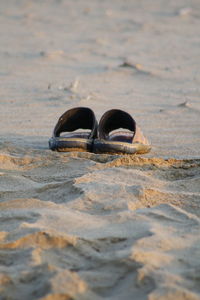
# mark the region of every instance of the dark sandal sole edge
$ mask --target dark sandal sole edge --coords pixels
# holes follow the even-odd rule
[[[92,150],[92,140],[82,139],[70,139],[57,137],[53,137],[49,139],[49,149],[53,150],[51,151],[66,152],[70,152],[74,151],[81,152],[91,152]]]
[[[151,146],[150,145],[146,145],[139,143],[134,143],[132,144],[120,142],[110,142],[99,140],[95,140],[93,144],[93,152],[96,153],[120,154],[142,154],[147,153],[151,150]]]

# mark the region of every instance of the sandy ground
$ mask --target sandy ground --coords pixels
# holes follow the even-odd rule
[[[0,7],[0,120],[0,299],[23,299],[62,300],[71,299],[100,300],[104,299],[115,300],[143,299],[156,300],[200,300],[200,94],[200,0],[139,0],[89,0],[85,1],[77,0],[0,0]],[[137,156],[97,155],[90,153],[56,153],[48,150],[48,141],[58,117],[66,110],[76,106],[88,106],[94,110],[98,119],[107,109],[118,108],[128,111],[132,115],[152,144],[152,150],[148,155]]]

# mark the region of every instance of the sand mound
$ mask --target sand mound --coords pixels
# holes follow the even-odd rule
[[[12,170],[9,159],[7,170],[4,165],[1,184],[2,196],[0,220],[2,225],[1,230],[0,256],[1,260],[1,294],[5,297],[29,298],[54,299],[129,299],[134,295],[139,299],[159,299],[198,299],[199,288],[198,281],[198,271],[200,267],[198,258],[200,221],[199,216],[200,178],[199,174],[200,164],[199,160],[185,160],[149,158],[130,156],[102,156],[86,153],[55,154],[48,151],[42,155],[37,151],[30,154],[28,150],[24,158],[16,154]]]

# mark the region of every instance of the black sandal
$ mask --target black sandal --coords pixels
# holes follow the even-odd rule
[[[101,118],[98,129],[98,139],[95,139],[93,149],[94,153],[108,153],[113,154],[111,153],[128,154],[140,154],[149,152],[151,148],[149,143],[142,133],[139,127],[137,127],[135,121],[129,113],[117,109],[113,109],[106,112]],[[128,129],[128,131],[123,131],[119,129]]]
[[[61,152],[78,151],[92,151],[93,141],[97,136],[97,132],[98,124],[94,112],[90,108],[82,107],[76,107],[78,108],[73,108],[65,112],[59,119],[54,129],[53,134],[49,141],[49,148],[54,151],[56,150]],[[84,132],[79,131],[75,131],[78,129],[90,129],[90,131]],[[69,132],[66,134],[60,137],[61,132]]]

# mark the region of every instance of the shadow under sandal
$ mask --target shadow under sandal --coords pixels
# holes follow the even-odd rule
[[[68,152],[73,151],[92,151],[93,141],[97,136],[97,132],[98,124],[94,112],[90,108],[82,107],[77,107],[69,110],[64,113],[59,119],[54,129],[52,138],[50,138],[49,143],[49,148],[54,151]],[[83,131],[80,129],[89,129],[89,131]],[[64,136],[60,134],[64,132]]]
[[[126,154],[136,154],[136,153],[140,154],[149,152],[151,148],[147,139],[143,135],[139,127],[137,127],[135,120],[128,113],[117,109],[113,109],[106,112],[101,118],[98,129],[98,139],[95,140],[93,150],[96,153],[106,153],[113,154],[111,153]],[[123,130],[127,128],[129,130]]]

